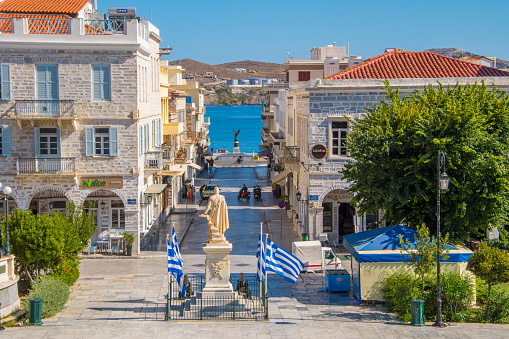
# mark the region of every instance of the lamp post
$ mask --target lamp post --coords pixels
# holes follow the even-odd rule
[[[8,196],[12,191],[11,187],[7,186],[6,186],[4,187],[3,187],[2,191],[4,195],[3,199],[5,204],[5,208],[6,228],[5,251],[5,255],[10,255],[9,240],[8,219]],[[0,187],[1,189],[2,185],[0,182]]]
[[[308,225],[308,221],[307,204],[309,201],[310,200],[302,199],[302,194],[299,190],[296,194],[297,201],[304,205],[304,213],[300,213],[304,215],[303,219],[304,221],[303,230],[306,230],[306,229]],[[309,240],[309,230],[307,230],[308,237]]]
[[[440,191],[447,191],[449,183],[449,178],[445,172],[445,155],[442,151],[438,151],[437,174],[437,233],[436,237],[437,243],[437,316],[436,321],[432,326],[439,327],[446,327],[447,325],[442,322],[442,311],[441,288],[440,265],[440,200]]]

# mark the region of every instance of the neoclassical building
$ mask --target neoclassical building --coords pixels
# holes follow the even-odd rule
[[[281,187],[283,194],[287,195],[290,202],[288,214],[294,221],[297,228],[303,233],[308,233],[310,239],[317,239],[321,233],[326,233],[330,241],[341,242],[344,235],[382,226],[383,211],[374,211],[366,215],[358,215],[356,206],[349,204],[353,197],[347,192],[351,184],[343,179],[342,170],[346,162],[350,159],[344,143],[349,132],[349,122],[347,118],[362,118],[366,108],[385,98],[384,80],[389,79],[391,87],[398,88],[403,95],[417,90],[421,90],[427,85],[437,86],[439,81],[442,85],[471,84],[484,80],[487,86],[496,85],[499,90],[509,91],[509,73],[495,69],[427,52],[404,52],[397,49],[367,60],[361,64],[341,72],[324,80],[311,80],[305,83],[293,84],[287,89],[280,89],[278,105],[276,112],[279,134],[284,136],[283,148],[274,155],[280,171],[273,174],[272,182]]]

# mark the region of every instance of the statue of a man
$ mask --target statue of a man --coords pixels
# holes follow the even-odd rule
[[[219,195],[220,191],[218,186],[214,187],[214,194],[210,196],[206,210],[199,216],[207,218],[208,226],[207,232],[208,236],[208,241],[225,241],[224,233],[229,227],[229,223],[228,210],[224,195]],[[207,214],[210,209],[210,215]]]

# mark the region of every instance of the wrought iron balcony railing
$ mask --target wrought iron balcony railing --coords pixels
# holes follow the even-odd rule
[[[175,158],[175,148],[172,146],[166,145],[162,145],[160,148],[162,152],[162,157],[163,161],[168,162],[170,162],[174,160]]]
[[[124,34],[126,25],[124,20],[85,20],[85,35],[107,35],[120,34]]]
[[[175,162],[178,163],[185,163],[187,160],[187,150],[184,148],[182,148],[178,150],[175,155]]]
[[[284,148],[284,162],[287,163],[291,163],[300,162],[300,150],[298,147],[294,146],[287,146],[285,147]]]
[[[17,174],[20,175],[76,175],[76,170],[77,166],[76,163],[76,158],[72,157],[67,158],[17,158]]]
[[[16,118],[46,118],[50,117],[61,118],[75,118],[76,114],[74,108],[74,100],[18,100],[15,102]]]
[[[162,168],[163,166],[163,152],[161,151],[150,151],[152,152],[147,152],[145,155],[145,169],[153,169],[157,170]]]

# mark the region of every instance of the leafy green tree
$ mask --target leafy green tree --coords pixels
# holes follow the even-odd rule
[[[486,313],[490,314],[491,297],[491,287],[497,284],[509,282],[509,255],[508,251],[489,246],[483,242],[480,242],[479,251],[477,251],[470,257],[467,265],[467,269],[474,273],[478,277],[482,279],[486,282],[488,288]]]
[[[50,273],[55,269],[61,274],[62,267],[69,266],[76,267],[79,262],[77,253],[85,247],[88,241],[96,229],[94,216],[84,212],[82,207],[77,207],[70,202],[68,209],[68,215],[63,215],[55,211],[50,215],[35,215],[30,211],[22,211],[17,209],[9,219],[9,227],[11,252],[15,257],[19,272],[28,278],[31,283],[43,273]]]
[[[401,255],[406,254],[409,258],[409,262],[413,269],[415,274],[419,277],[421,281],[422,293],[424,293],[425,287],[425,280],[428,275],[432,274],[436,266],[437,240],[435,237],[430,237],[429,230],[424,224],[417,227],[417,234],[415,238],[415,245],[411,243],[409,239],[404,240],[400,234],[399,237],[401,248],[400,253]],[[440,239],[440,243],[441,260],[446,260],[449,258],[448,254],[450,249],[445,246],[448,243],[449,233]]]
[[[352,128],[347,140],[347,148],[353,160],[347,164],[343,173],[346,180],[353,182],[350,190],[355,196],[353,202],[358,204],[362,213],[378,209],[385,209],[384,219],[391,222],[405,222],[413,227],[425,223],[433,233],[436,222],[437,184],[437,154],[439,150],[446,152],[446,171],[451,180],[448,193],[441,196],[441,213],[444,231],[450,233],[453,239],[468,237],[468,232],[482,230],[507,223],[509,179],[509,99],[506,93],[487,89],[485,85],[457,86],[445,89],[440,83],[437,90],[430,85],[412,94],[402,95],[386,82],[386,99],[366,110],[365,118],[352,120]]]

